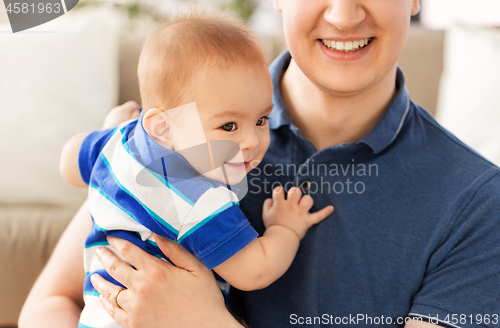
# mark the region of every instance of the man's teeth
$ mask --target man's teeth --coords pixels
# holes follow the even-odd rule
[[[366,38],[368,39],[364,39],[356,41],[349,41],[345,42],[329,40],[323,39],[321,40],[324,45],[331,49],[338,50],[336,51],[348,52],[355,51],[360,49],[367,45],[371,40],[373,38]]]

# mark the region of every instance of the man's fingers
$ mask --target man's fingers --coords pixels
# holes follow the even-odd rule
[[[169,258],[171,262],[175,264],[176,267],[181,268],[187,271],[192,272],[203,270],[205,267],[203,263],[196,257],[183,248],[180,244],[162,237],[155,234],[155,239],[158,246],[161,249],[165,256]]]
[[[106,299],[101,295],[99,298],[104,309],[111,317],[121,325],[123,326],[125,323],[127,312],[123,309],[117,308],[113,303]],[[119,302],[120,306],[122,305]],[[120,294],[123,293],[122,291]]]
[[[314,213],[312,213],[308,215],[308,220],[311,225],[317,224],[333,213],[334,209],[334,207],[330,205],[321,210]]]
[[[98,274],[92,274],[90,279],[92,284],[96,290],[100,293],[100,298],[107,300],[110,304],[114,304],[114,298],[118,290],[120,290],[122,287],[116,285],[108,281]],[[118,293],[117,300],[117,304],[121,307],[126,311],[128,303],[127,293],[130,292],[126,290],[122,290],[122,291]]]
[[[139,105],[134,101],[128,101],[121,106],[121,110],[126,111],[124,112],[128,113],[130,119],[132,119],[138,117],[140,114]]]
[[[119,253],[133,266],[138,270],[142,270],[144,267],[144,261],[146,258],[145,256],[146,252],[136,245],[124,239],[108,236],[107,240],[112,247]],[[108,271],[108,273],[112,273]]]
[[[131,114],[131,119],[134,119],[140,116],[140,112],[141,113],[139,109],[135,109]]]
[[[130,111],[134,110],[138,110],[139,109],[139,105],[134,101],[127,101],[127,102],[120,106],[121,107],[124,109],[129,109]]]
[[[115,254],[110,250],[105,247],[99,247],[96,251],[96,255],[106,271],[113,278],[126,286],[129,285],[128,279],[131,275],[131,273],[136,271],[128,264],[121,259]]]

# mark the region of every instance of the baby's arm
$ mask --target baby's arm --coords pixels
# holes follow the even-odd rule
[[[65,181],[74,186],[79,187],[87,187],[87,184],[83,180],[80,173],[78,158],[80,149],[83,141],[89,133],[81,133],[70,139],[65,145],[62,152],[60,162],[60,172]],[[110,129],[119,124],[136,117],[139,115],[139,106],[134,101],[130,101],[122,105],[114,108],[107,114],[103,125],[102,130]]]
[[[266,229],[262,237],[256,239],[221,265],[214,268],[217,273],[229,283],[236,288],[247,291],[265,288],[284,274],[291,264],[296,254],[300,242],[310,227],[324,219],[333,212],[333,206],[328,206],[315,213],[308,213],[313,204],[313,199],[308,195],[302,196],[302,191],[298,187],[291,188],[285,201],[285,193],[282,187],[274,188],[272,199],[268,199],[264,202],[263,211],[263,219]]]
[[[71,138],[65,145],[62,152],[60,160],[60,172],[65,181],[72,185],[76,187],[87,187],[87,184],[83,180],[80,174],[78,159],[79,153],[80,148],[82,143],[85,138],[89,133],[81,133]]]

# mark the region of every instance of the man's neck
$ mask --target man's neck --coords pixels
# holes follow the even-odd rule
[[[334,96],[326,93],[316,87],[302,72],[293,60],[285,73],[281,83],[281,90],[284,102],[291,120],[299,129],[304,137],[312,143],[318,151],[327,147],[344,143],[350,143],[360,140],[370,132],[383,115],[397,92],[395,82],[397,68],[396,67],[379,82],[366,91],[354,96]]]

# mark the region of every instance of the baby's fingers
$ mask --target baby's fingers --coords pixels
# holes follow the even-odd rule
[[[302,211],[307,212],[311,209],[314,203],[314,202],[313,198],[309,195],[305,195],[300,199],[299,206],[299,207]]]
[[[308,221],[311,226],[320,222],[330,215],[334,211],[334,207],[330,205],[329,205],[319,211],[312,213],[311,212],[308,216]]]
[[[288,192],[287,196],[287,200],[292,202],[295,203],[299,203],[300,200],[302,196],[302,192],[300,188],[296,187],[292,187]]]
[[[284,188],[281,186],[277,186],[279,187],[274,188],[273,192],[272,197],[273,202],[280,201],[284,201],[285,197],[285,195]]]
[[[270,198],[269,198],[265,200],[263,204],[263,209],[262,213],[264,217],[265,213],[269,212],[273,204],[273,200]]]

